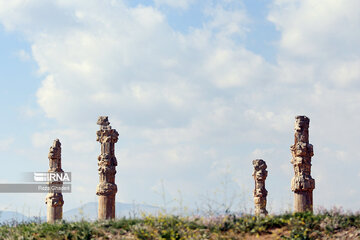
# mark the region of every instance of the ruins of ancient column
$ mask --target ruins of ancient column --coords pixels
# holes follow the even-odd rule
[[[62,220],[63,204],[64,204],[63,197],[61,190],[51,190],[52,186],[62,187],[62,181],[49,181],[49,185],[50,189],[47,195],[45,203],[47,204],[47,222],[52,223],[58,220]],[[49,161],[49,165],[50,169],[47,171],[50,173],[62,173],[63,171],[61,167],[61,144],[58,138],[52,143],[54,144],[50,147],[49,156],[48,154]]]
[[[266,201],[267,193],[268,193],[265,187],[265,181],[269,172],[266,170],[267,166],[265,161],[261,159],[255,159],[257,160],[253,160],[253,164],[254,168],[253,176],[255,181],[254,198],[255,210],[255,215],[260,216],[266,216],[268,213],[266,209]]]
[[[294,211],[296,212],[313,211],[313,190],[315,187],[315,180],[311,176],[311,158],[313,155],[313,146],[309,142],[309,134],[308,130],[310,121],[308,117],[304,116],[296,116],[295,127],[295,143],[290,147],[292,154],[292,158],[291,163],[293,164],[294,168],[295,175],[292,179],[291,184],[291,188],[294,193]]]
[[[117,186],[115,183],[115,178],[117,162],[114,151],[115,144],[118,140],[118,132],[114,129],[112,129],[108,120],[108,116],[100,116],[97,122],[98,125],[100,125],[100,130],[97,131],[97,141],[99,141],[101,145],[101,153],[98,157],[98,166],[99,180],[100,182],[97,187],[96,193],[99,197],[98,216],[99,220],[111,219],[115,219],[115,196],[117,192]]]

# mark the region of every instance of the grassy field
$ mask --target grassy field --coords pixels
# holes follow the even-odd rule
[[[240,217],[233,215],[206,217],[183,217],[162,215],[158,216],[145,216],[139,219],[118,219],[113,221],[95,222],[79,221],[81,222],[60,222],[56,224],[38,223],[33,222],[17,224],[18,223],[6,224],[0,226],[0,239],[360,239],[360,214],[348,214],[332,212],[324,212],[315,215],[310,213],[301,213],[276,215],[263,218],[258,218],[250,215]]]

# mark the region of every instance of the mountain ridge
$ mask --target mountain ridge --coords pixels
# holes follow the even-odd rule
[[[116,210],[116,218],[131,217],[141,217],[142,214],[156,214],[159,212],[160,208],[152,205],[144,204],[128,203],[116,202],[115,208]],[[77,207],[73,208],[63,212],[63,219],[67,221],[75,221],[82,220],[93,221],[97,220],[98,202],[88,202]],[[46,222],[46,216],[25,216],[24,214],[14,211],[0,211],[0,223],[5,224],[3,223],[22,222],[37,221]]]

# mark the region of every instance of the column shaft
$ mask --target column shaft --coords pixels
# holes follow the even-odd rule
[[[64,203],[62,194],[61,190],[52,190],[51,187],[62,187],[62,181],[50,181],[49,184],[50,189],[47,195],[45,203],[47,204],[47,222],[52,223],[62,219],[62,208]],[[61,167],[61,143],[57,138],[53,143],[53,144],[50,148],[49,154],[48,156],[50,169],[47,171],[50,173],[62,173],[64,172]]]
[[[100,130],[97,131],[97,141],[99,141],[101,145],[101,153],[98,157],[98,161],[99,183],[97,187],[96,193],[99,197],[98,216],[99,220],[111,219],[115,218],[115,197],[117,190],[117,186],[115,183],[115,178],[117,162],[115,155],[115,144],[118,140],[118,134],[116,130],[111,128],[109,121],[107,116],[101,116],[98,120],[97,124],[100,125]]]
[[[254,197],[255,211],[255,215],[260,216],[266,216],[268,213],[266,209],[267,197],[267,191],[265,188],[265,181],[267,177],[268,173],[266,169],[267,167],[266,163],[264,160],[260,159],[255,159],[257,160],[253,160],[254,170],[253,175],[255,182]]]
[[[310,120],[305,116],[297,116],[295,123],[295,139],[294,144],[290,147],[292,154],[292,158],[291,162],[294,167],[294,176],[291,182],[291,188],[294,193],[294,211],[296,212],[313,211],[313,190],[315,187],[315,180],[311,176],[311,158],[313,155],[313,146],[309,142],[309,134],[308,129]]]

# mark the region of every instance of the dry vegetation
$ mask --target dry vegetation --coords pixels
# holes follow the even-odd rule
[[[0,227],[0,238],[3,239],[360,239],[360,214],[344,213],[334,211],[330,212],[324,211],[318,214],[306,213],[285,214],[258,218],[250,215],[242,216],[238,216],[230,214],[225,216],[201,217],[184,217],[163,215],[157,216],[147,216],[137,219],[118,219],[113,221],[93,222],[82,221],[78,222],[67,222],[63,221],[57,224],[37,223],[33,222],[17,224],[18,223],[5,224]]]

